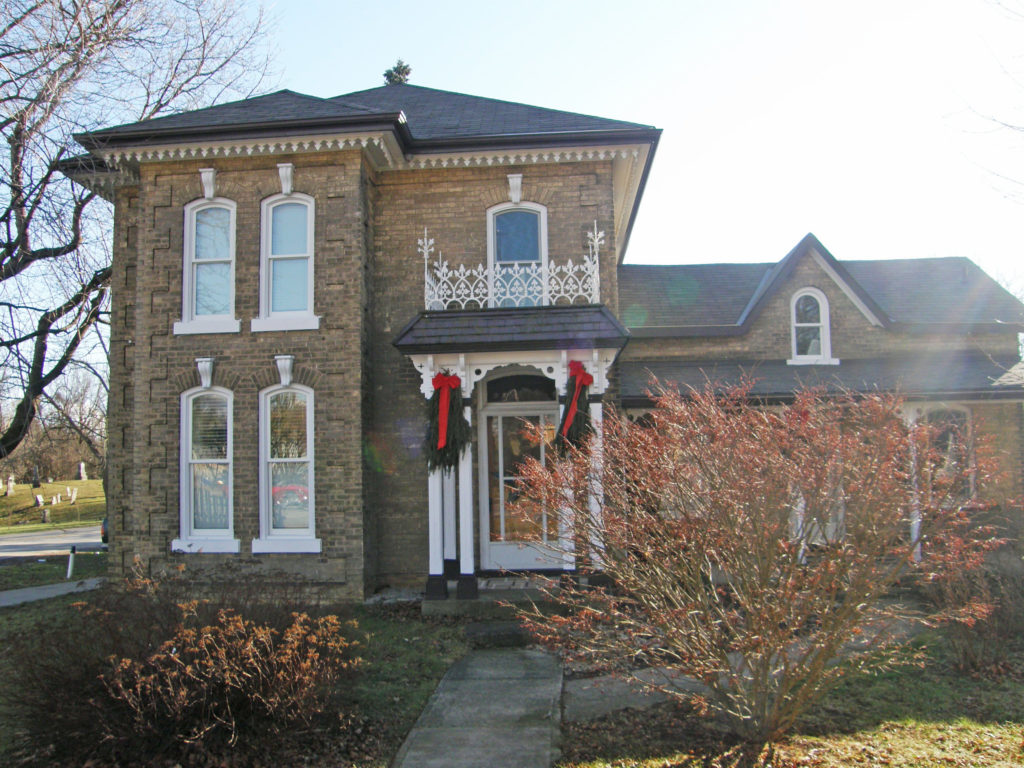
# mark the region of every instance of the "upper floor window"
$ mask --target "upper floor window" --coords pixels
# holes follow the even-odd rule
[[[547,210],[543,205],[526,202],[500,204],[488,209],[488,258],[493,284],[491,290],[494,305],[502,307],[535,306],[547,303],[547,283],[544,272],[547,262]]]
[[[808,364],[831,365],[839,364],[839,360],[832,357],[830,338],[830,328],[828,300],[822,291],[814,288],[804,288],[793,295],[791,302],[791,328],[792,358],[787,361],[791,364]]]
[[[261,236],[260,303],[259,318],[252,320],[252,331],[312,329],[319,328],[319,318],[313,314],[314,274],[314,200],[306,195],[293,193],[275,195],[263,201],[261,208],[262,227]]]
[[[239,552],[239,543],[233,532],[232,421],[232,392],[219,387],[201,387],[184,392],[181,397],[180,478],[180,537],[172,543],[172,550],[190,552]]]
[[[261,392],[259,401],[260,501],[260,538],[253,541],[253,552],[320,552],[321,541],[315,537],[314,449],[313,432],[314,393],[310,388],[300,385],[273,386]]]
[[[237,207],[233,201],[221,198],[195,200],[185,206],[182,320],[174,324],[175,334],[237,332],[241,325],[234,315],[235,213]]]

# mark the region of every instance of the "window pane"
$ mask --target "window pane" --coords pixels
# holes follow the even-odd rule
[[[196,260],[220,259],[225,260],[230,259],[230,211],[225,208],[205,208],[196,213],[195,250],[195,256]]]
[[[226,397],[215,394],[204,394],[195,397],[192,401],[192,415],[191,456],[192,460],[215,459],[227,459],[227,430],[228,418]]]
[[[496,260],[500,262],[525,261],[540,261],[539,239],[539,213],[523,210],[514,210],[495,216]]]
[[[814,297],[807,295],[803,295],[797,301],[795,311],[797,323],[820,323],[820,309],[818,301]]]
[[[308,259],[276,259],[271,262],[271,312],[298,311],[304,311],[308,310],[307,293],[307,279]]]
[[[193,464],[192,468],[193,510],[193,529],[209,529],[228,530],[229,506],[228,464]]]
[[[540,416],[526,416],[522,417],[503,417],[503,461],[504,477],[509,478],[519,475],[519,465],[529,458],[540,459],[540,446],[531,431],[539,425]]]
[[[796,330],[796,355],[816,356],[821,354],[820,328],[816,327],[798,327]]]
[[[216,315],[226,315],[230,313],[230,278],[231,268],[230,263],[222,262],[213,263],[196,263],[195,268],[195,305],[194,312],[195,316]]]
[[[270,464],[272,487],[272,527],[276,529],[303,529],[309,527],[309,515],[308,462],[287,462]]]
[[[271,255],[285,255],[304,254],[308,253],[307,244],[307,222],[308,208],[305,204],[297,203],[283,203],[272,208],[271,249]]]
[[[307,448],[306,419],[306,397],[303,393],[290,391],[275,394],[270,397],[270,459],[293,458],[305,458]]]

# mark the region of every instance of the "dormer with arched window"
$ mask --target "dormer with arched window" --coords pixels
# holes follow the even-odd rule
[[[791,357],[787,362],[792,365],[838,365],[840,361],[832,356],[830,330],[829,306],[827,298],[823,292],[815,288],[807,287],[799,290],[792,295],[790,308],[791,330]]]

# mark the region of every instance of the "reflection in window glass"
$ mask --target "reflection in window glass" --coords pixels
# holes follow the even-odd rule
[[[271,255],[296,255],[308,253],[307,236],[308,232],[307,223],[308,207],[301,203],[282,203],[272,208],[272,218]]]
[[[228,447],[228,399],[221,395],[210,393],[196,396],[191,400],[191,420],[190,473],[193,530],[229,530],[230,483]]]
[[[495,258],[498,263],[521,262],[536,262],[540,260],[540,247],[539,214],[533,211],[523,210],[514,210],[499,214],[494,217],[495,229]]]
[[[270,530],[307,530],[311,528],[311,450],[308,423],[310,400],[305,392],[289,389],[272,393],[268,398],[269,423],[267,437],[269,444],[267,448],[269,484]]]
[[[276,259],[271,261],[271,294],[272,298],[271,307],[271,312],[298,311],[306,311],[308,307],[307,295],[308,281],[308,259]]]
[[[195,264],[195,316],[225,315],[230,313],[231,267],[229,262],[204,263],[200,262]]]
[[[820,323],[820,307],[818,301],[813,297],[809,295],[804,295],[797,300],[795,310],[797,323]]]
[[[196,213],[195,240],[195,259],[200,260],[227,260],[231,259],[230,248],[230,212],[227,208],[219,207],[201,209]]]
[[[274,394],[270,399],[270,459],[291,458],[305,458],[307,448],[306,419],[306,397],[302,392],[288,391]]]

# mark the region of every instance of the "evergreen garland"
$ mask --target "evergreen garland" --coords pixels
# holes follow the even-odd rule
[[[428,402],[428,427],[426,435],[425,447],[428,469],[453,469],[458,463],[460,455],[471,440],[472,430],[463,413],[461,389],[457,388],[450,391],[446,446],[438,450],[439,430],[439,410],[441,390],[437,388]]]
[[[575,376],[568,380],[566,406],[563,410],[562,418],[556,436],[555,443],[556,449],[563,450],[569,446],[579,447],[589,434],[591,430],[589,415],[588,385],[581,386],[575,415],[567,431],[565,431],[565,423],[569,413],[569,403],[575,390]]]

